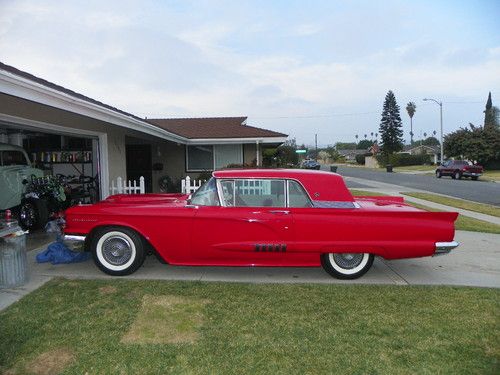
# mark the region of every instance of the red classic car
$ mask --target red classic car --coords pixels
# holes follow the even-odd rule
[[[352,197],[341,176],[330,172],[302,170],[252,169],[215,171],[211,179],[191,196],[176,194],[115,195],[96,204],[75,206],[66,211],[65,241],[70,244],[84,240],[86,249],[92,252],[96,265],[107,274],[124,275],[132,273],[141,266],[147,253],[154,252],[166,262],[173,265],[214,266],[321,266],[335,278],[354,279],[366,273],[372,265],[375,255],[390,259],[430,256],[447,253],[459,245],[454,240],[454,222],[459,214],[448,212],[427,212],[406,205],[401,197]]]

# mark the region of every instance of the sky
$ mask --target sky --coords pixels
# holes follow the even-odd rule
[[[500,106],[500,0],[335,1],[294,0],[162,1],[22,1],[0,0],[0,61],[141,117],[156,118],[183,117],[248,116],[248,124],[288,134],[299,143],[313,144],[317,133],[319,146],[354,141],[378,132],[385,94],[392,89],[400,106],[405,140],[409,140],[410,120],[405,108],[410,100],[418,107],[412,121],[416,139],[436,131],[439,138],[439,106],[422,98],[432,98],[443,102],[443,125],[445,134],[472,123],[482,125],[487,94],[491,91],[494,105]]]

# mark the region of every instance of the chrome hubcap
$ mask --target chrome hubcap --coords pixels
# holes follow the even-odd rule
[[[102,246],[102,253],[105,260],[111,264],[117,266],[123,265],[129,261],[132,255],[132,247],[128,240],[124,238],[118,236],[114,236],[105,240]]]
[[[335,253],[334,255],[333,253],[333,258],[336,264],[340,267],[346,269],[352,269],[360,265],[363,259],[364,255],[363,253]]]

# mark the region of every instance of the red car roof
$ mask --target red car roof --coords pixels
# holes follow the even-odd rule
[[[247,178],[274,178],[291,179],[299,181],[305,188],[313,200],[320,201],[345,201],[354,202],[353,197],[347,188],[343,179],[339,174],[322,171],[298,169],[227,169],[229,170],[214,171],[213,176],[220,179]]]

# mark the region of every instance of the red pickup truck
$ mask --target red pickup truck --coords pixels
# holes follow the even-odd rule
[[[436,177],[440,178],[443,176],[450,176],[454,179],[460,179],[463,177],[469,177],[473,180],[477,180],[481,176],[483,172],[483,167],[479,165],[475,165],[468,161],[462,160],[450,160],[445,162],[436,169]]]

